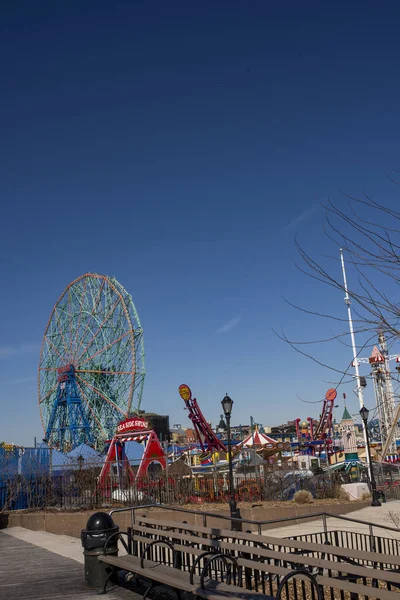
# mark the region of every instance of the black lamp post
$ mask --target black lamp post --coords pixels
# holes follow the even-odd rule
[[[233,401],[226,393],[226,395],[221,402],[225,417],[227,427],[228,449],[229,480],[229,496],[230,514],[232,519],[241,519],[240,511],[237,506],[235,496],[232,459],[231,448],[231,431],[230,424]],[[231,525],[232,530],[239,531],[242,529],[240,521],[232,520]]]
[[[372,495],[372,499],[371,506],[382,506],[378,499],[374,474],[372,464],[370,445],[369,434],[367,426],[369,410],[363,405],[359,412],[365,428],[366,446],[367,457],[369,466],[370,482]]]

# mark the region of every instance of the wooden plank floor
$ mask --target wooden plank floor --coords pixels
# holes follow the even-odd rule
[[[0,532],[0,600],[91,600],[98,595],[97,591],[86,589],[84,581],[83,565],[71,559],[66,558],[44,549]],[[124,599],[139,600],[142,596],[127,590],[117,589],[111,591],[105,596],[105,600],[119,600]]]

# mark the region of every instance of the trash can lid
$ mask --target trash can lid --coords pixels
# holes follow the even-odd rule
[[[102,512],[95,512],[89,519],[86,527],[87,531],[100,531],[109,529],[115,527],[115,524],[112,518],[109,514]]]

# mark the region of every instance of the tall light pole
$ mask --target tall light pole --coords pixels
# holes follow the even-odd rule
[[[340,254],[343,277],[345,295],[344,300],[347,307],[351,342],[353,353],[353,363],[355,370],[355,376],[357,387],[357,393],[359,401],[360,409],[363,409],[364,405],[363,392],[359,371],[359,364],[355,340],[351,311],[351,300],[348,291],[346,274],[343,253],[343,249],[340,249]],[[368,436],[366,424],[363,421],[363,430],[365,446],[367,447],[368,441]],[[367,465],[370,481],[372,481],[372,468],[370,458],[368,454]]]
[[[360,415],[364,425],[366,433],[367,431],[366,448],[367,454],[370,467],[369,475],[372,495],[372,499],[371,506],[377,507],[382,505],[379,500],[378,500],[375,477],[373,472],[372,465],[370,445],[368,431],[367,426],[369,411],[364,405],[360,410]]]
[[[231,427],[230,425],[233,400],[226,394],[221,402],[227,426],[228,450],[229,481],[229,499],[231,522],[231,529],[235,531],[241,531],[242,527],[241,522],[233,519],[241,519],[240,511],[237,506],[235,495],[232,460],[231,445]]]

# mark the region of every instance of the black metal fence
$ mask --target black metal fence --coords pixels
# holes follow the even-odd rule
[[[167,470],[159,472],[147,477],[133,480],[127,476],[118,476],[114,464],[110,465],[110,475],[104,480],[100,479],[101,466],[94,464],[82,463],[63,465],[44,465],[33,462],[18,472],[4,471],[0,476],[0,510],[34,509],[50,507],[65,508],[92,508],[116,504],[135,505],[147,503],[176,504],[227,503],[229,490],[227,473],[213,471],[206,474],[177,475]],[[307,477],[299,471],[261,469],[256,472],[251,469],[242,469],[234,478],[237,501],[249,502],[275,500],[284,501],[293,499],[295,493],[300,490],[309,491],[312,497],[320,499],[337,497],[340,490],[340,482],[334,477],[323,474]]]
[[[334,546],[361,550],[367,552],[376,552],[383,554],[398,556],[400,555],[400,540],[392,537],[386,537],[368,533],[363,533],[346,530],[338,530],[330,531],[294,536],[290,536],[290,539],[307,541],[309,542],[323,544],[327,543]]]

